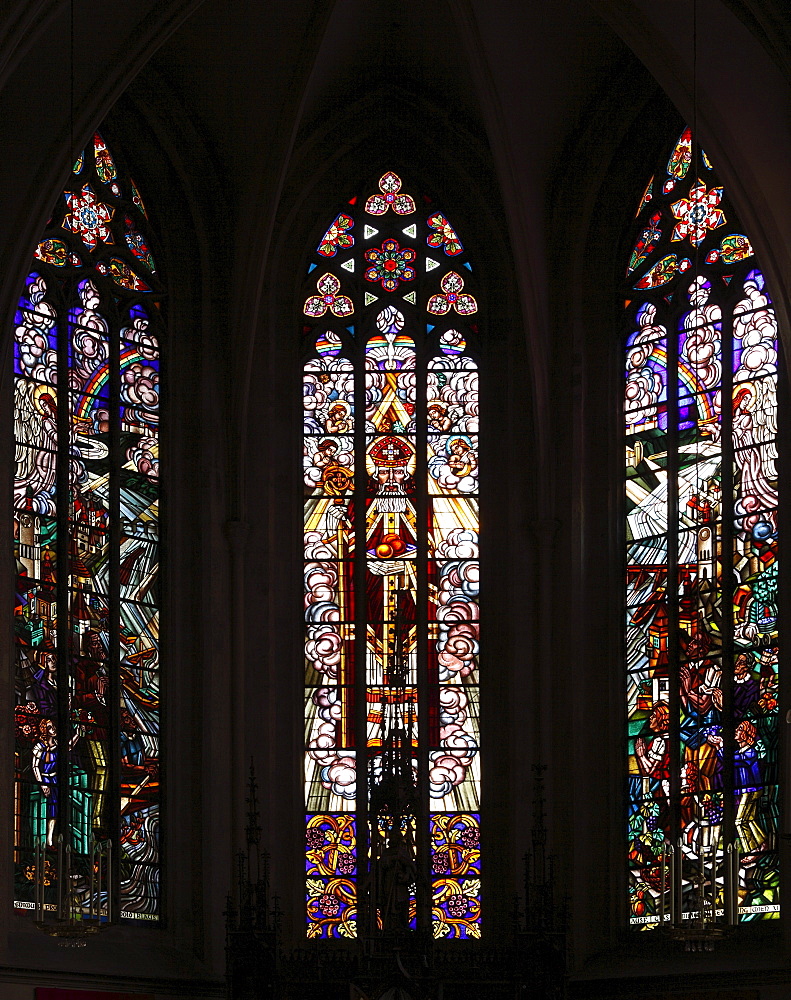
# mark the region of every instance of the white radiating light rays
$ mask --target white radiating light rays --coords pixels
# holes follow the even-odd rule
[[[433,817],[455,812],[476,813],[480,806],[480,759],[478,713],[478,662],[479,640],[478,609],[479,584],[478,561],[478,421],[479,413],[478,374],[474,361],[462,353],[465,348],[464,337],[453,329],[440,335],[441,354],[429,361],[426,391],[428,488],[430,493],[429,580],[431,661],[439,710],[439,724],[430,753],[429,770],[430,801]],[[448,934],[441,911],[435,913],[435,933]]]
[[[478,389],[476,364],[465,352],[476,301],[460,287],[465,279],[426,255],[425,234],[417,223],[404,228],[397,214],[380,211],[382,235],[418,241],[405,249],[416,262],[416,292],[390,297],[386,280],[373,296],[361,281],[374,279],[348,258],[322,295],[332,297],[328,312],[312,299],[305,315],[314,322],[317,355],[305,366],[303,472],[305,488],[305,789],[307,810],[307,937],[345,937],[356,933],[355,878],[374,873],[391,836],[382,803],[385,758],[399,758],[399,748],[412,744],[414,780],[431,794],[430,857],[421,857],[416,817],[403,817],[407,848],[425,873],[432,867],[431,912],[437,937],[478,937],[480,926],[478,623]],[[356,825],[354,789],[364,777],[369,788],[369,829],[363,832],[367,856],[342,871],[333,861],[335,839]],[[377,235],[361,215],[367,205],[398,199],[386,174],[380,194],[350,210],[344,234],[360,224],[362,241]],[[429,301],[459,329],[434,329],[425,313]],[[346,292],[355,298],[347,319],[332,309]],[[456,239],[451,257],[465,252],[449,227],[442,239]],[[336,249],[325,236],[319,255],[330,258]],[[412,894],[407,919],[415,927],[417,895]],[[399,264],[384,261],[383,270],[392,271]],[[390,234],[388,217],[399,230]]]
[[[752,247],[742,233],[709,238],[706,231],[724,226],[732,213],[726,202],[691,234],[674,223],[689,187],[697,183],[698,171],[683,169],[664,183],[652,202],[654,237],[625,304],[633,318],[626,346],[625,467],[627,562],[625,626],[629,728],[629,838],[631,924],[649,927],[658,922],[663,880],[660,858],[667,842],[682,845],[677,857],[683,915],[695,916],[701,869],[720,912],[734,904],[741,921],[776,917],[779,912],[777,844],[777,606],[777,328],[762,274],[751,265]],[[662,269],[669,233],[677,241],[705,242],[695,264]],[[726,873],[725,846],[735,849],[739,873],[734,883]],[[686,131],[677,148],[688,160],[699,155]],[[733,774],[733,801],[728,803],[725,772]],[[667,385],[667,355],[671,356],[675,384]],[[734,733],[735,750],[728,746],[726,733]]]
[[[351,502],[354,489],[354,374],[352,362],[340,355],[341,339],[332,329],[318,334],[316,345],[317,356],[305,363],[303,379],[303,475],[305,490],[304,521],[305,712],[304,796],[308,819],[308,837],[324,879],[309,879],[310,906],[337,907],[343,918],[333,925],[335,934],[354,932],[354,884],[345,877],[354,871],[347,864],[343,879],[332,878],[342,873],[324,848],[327,830],[338,824],[351,833],[351,856],[344,855],[344,864],[354,855],[353,811],[356,807],[356,754],[350,722],[350,690],[354,658],[353,562],[354,554],[354,511]]]

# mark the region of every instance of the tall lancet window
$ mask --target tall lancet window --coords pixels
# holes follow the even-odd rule
[[[337,214],[310,257],[302,321],[309,359],[304,367],[305,599],[306,640],[305,763],[307,936],[312,937],[394,936],[432,929],[437,938],[468,938],[480,935],[480,773],[478,711],[478,385],[474,349],[478,336],[473,268],[457,232],[427,196],[418,198],[410,185],[389,171]]]
[[[162,286],[154,260],[146,210],[134,182],[97,133],[79,158],[47,225],[20,298],[14,326],[15,416],[14,546],[17,578],[15,609],[15,908],[32,909],[36,882],[43,881],[45,909],[65,899],[70,912],[96,912],[108,890],[114,897],[113,913],[127,919],[159,919],[159,831],[158,416]],[[92,880],[94,843],[111,844],[110,880]]]
[[[777,440],[778,340],[771,296],[748,236],[743,232],[710,161],[687,128],[667,151],[637,206],[636,242],[627,266],[626,413],[626,645],[628,669],[629,771],[629,853],[632,924],[650,928],[663,920],[687,921],[702,914],[708,920],[742,922],[778,918],[778,683]]]

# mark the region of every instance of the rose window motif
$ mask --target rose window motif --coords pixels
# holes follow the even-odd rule
[[[114,209],[99,200],[89,185],[85,185],[81,192],[64,192],[69,210],[64,217],[63,227],[79,236],[85,245],[92,249],[100,242],[113,243],[113,238],[108,225],[114,213]]]
[[[678,219],[670,240],[677,241],[688,238],[693,245],[697,245],[705,238],[707,231],[717,228],[726,222],[725,215],[719,207],[723,192],[723,187],[714,187],[708,191],[705,184],[699,180],[697,184],[691,188],[688,198],[681,199],[671,205],[673,216]]]
[[[410,281],[414,279],[416,274],[415,269],[407,265],[416,259],[416,252],[410,248],[401,249],[399,243],[393,239],[385,239],[380,248],[372,248],[366,251],[365,258],[371,265],[365,272],[365,278],[371,282],[380,282],[383,289],[387,291],[394,291],[401,281]]]

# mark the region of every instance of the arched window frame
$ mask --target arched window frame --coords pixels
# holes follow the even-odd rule
[[[113,919],[150,922],[160,920],[159,781],[159,598],[158,589],[159,359],[164,330],[161,308],[165,297],[157,242],[144,203],[117,147],[112,150],[97,132],[76,162],[39,243],[15,319],[15,422],[19,481],[15,482],[14,519],[31,521],[14,535],[20,596],[15,605],[16,655],[15,907],[32,908],[38,871],[43,866],[45,908],[57,907],[63,896],[55,873],[70,868],[71,911],[88,915],[111,897]],[[111,846],[100,884],[89,880],[95,843]],[[31,625],[30,580],[54,614]],[[49,409],[25,407],[26,396],[52,399]],[[58,388],[69,384],[69,406],[58,405]],[[60,835],[68,863],[56,860]],[[42,534],[34,525],[45,519],[51,529]],[[37,460],[47,475],[34,480]],[[58,753],[58,744],[70,747],[69,755]],[[40,446],[51,439],[52,452]]]
[[[731,924],[779,917],[778,872],[778,787],[777,429],[778,374],[782,367],[772,301],[751,245],[706,154],[686,128],[667,151],[639,201],[625,289],[627,325],[626,436],[627,574],[626,622],[629,734],[629,833],[631,925],[644,928],[700,913],[695,897],[703,886],[707,918]],[[661,557],[651,562],[646,501],[665,475],[651,458],[665,450],[667,482],[678,484],[657,508],[667,525],[653,534]],[[642,518],[640,545],[630,541],[630,532]],[[714,462],[708,475],[693,477],[694,458],[701,469]],[[716,460],[711,441],[720,442],[720,461]]]
[[[372,335],[382,336],[375,319],[388,304],[398,309],[417,345],[418,363],[413,400],[416,429],[394,435],[428,442],[427,377],[431,353],[447,360],[438,347],[443,332],[454,327],[464,331],[470,362],[477,345],[477,316],[471,311],[466,317],[447,300],[447,293],[468,296],[475,288],[475,278],[465,250],[454,231],[428,227],[425,219],[443,213],[430,199],[415,197],[406,170],[403,181],[390,171],[364,187],[317,234],[316,249],[308,258],[302,321],[306,357],[306,379],[313,381],[322,357],[344,357],[350,362],[356,399],[365,393],[365,344]],[[365,899],[357,900],[355,882],[366,880],[367,846],[359,843],[361,829],[367,841],[367,803],[346,814],[342,830],[329,814],[343,810],[314,807],[323,797],[308,795],[308,818],[307,881],[308,936],[338,937],[387,932]],[[418,875],[408,897],[409,927],[432,928],[437,936],[479,936],[480,878],[478,809],[457,810],[458,822],[441,832],[439,823],[417,822],[413,833]],[[415,592],[408,597],[411,637],[407,640],[414,663],[409,684],[417,688],[419,743],[415,752],[419,802],[416,812],[424,818],[430,814],[427,778],[430,753],[441,750],[439,737],[429,743],[429,703],[439,697],[439,685],[429,679],[438,625],[429,626],[429,587],[428,530],[417,531],[413,548],[420,566]],[[430,501],[419,483],[426,482],[428,457],[418,443],[412,462],[417,485],[411,497],[418,523],[425,524]],[[391,251],[401,257],[398,290],[388,291],[382,284],[385,271],[373,281],[366,279],[366,270],[382,265],[388,238],[399,242]],[[359,670],[353,684],[358,706],[351,723],[358,755],[366,719],[360,707],[375,686]],[[341,487],[338,499],[348,509],[374,504],[369,467],[352,492]],[[365,636],[366,615],[357,601],[356,635],[343,655],[371,664],[372,653]],[[311,763],[311,743],[316,711],[309,706],[320,685],[310,669],[306,700],[309,721],[306,736],[308,774],[313,774],[315,788],[317,760]],[[310,442],[305,460],[307,511],[321,490],[313,460],[314,446]],[[450,844],[457,880],[436,878],[431,887],[430,862],[440,863]],[[360,559],[349,568],[349,589],[357,595],[366,592],[366,559]],[[358,465],[366,451],[366,433],[360,420],[349,434],[347,453],[355,453]],[[358,552],[372,540],[360,524],[352,531]],[[320,423],[305,437],[326,436],[326,424]],[[306,419],[317,404],[307,388]],[[451,914],[458,902],[450,897],[463,897],[464,914]],[[377,250],[380,258],[363,261],[363,252]],[[444,290],[441,285],[451,274],[457,275]],[[415,276],[409,279],[404,273],[414,266]],[[440,727],[435,709],[433,727]],[[308,614],[313,603],[308,589]]]

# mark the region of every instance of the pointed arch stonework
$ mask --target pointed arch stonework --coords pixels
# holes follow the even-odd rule
[[[305,763],[307,936],[352,937],[431,929],[437,938],[464,938],[480,936],[480,771],[478,713],[478,467],[477,305],[473,267],[463,242],[442,211],[389,170],[335,214],[308,261],[302,321],[305,347],[303,464],[305,489]]]
[[[637,204],[634,247],[626,267],[626,651],[628,684],[630,923],[643,928],[699,915],[702,886],[708,917],[731,924],[779,917],[778,630],[778,333],[771,295],[748,237],[742,230],[712,163],[687,127],[666,152]]]
[[[159,379],[164,289],[154,256],[154,242],[145,206],[134,181],[98,132],[77,160],[36,251],[14,321],[14,437],[16,456],[13,505],[17,592],[15,604],[15,777],[14,812],[15,908],[33,909],[37,848],[43,851],[45,908],[52,909],[66,891],[73,912],[93,913],[109,890],[113,912],[123,920],[158,921],[160,916],[159,567]],[[94,844],[112,844],[110,881],[97,886],[91,877]],[[56,863],[58,845],[71,857],[68,885],[59,885],[67,869]]]

